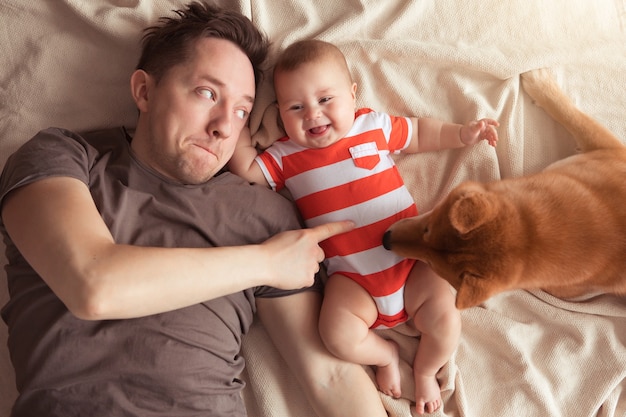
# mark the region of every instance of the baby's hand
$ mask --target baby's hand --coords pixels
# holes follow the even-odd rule
[[[460,131],[461,141],[466,145],[472,145],[476,144],[482,140],[487,140],[490,145],[495,147],[498,140],[498,134],[496,128],[499,124],[496,120],[485,118],[476,121],[472,121],[462,126]]]

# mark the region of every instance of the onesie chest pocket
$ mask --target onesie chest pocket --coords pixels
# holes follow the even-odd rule
[[[380,161],[380,157],[379,152],[377,146],[375,142],[370,142],[357,145],[349,148],[352,159],[357,167],[366,169],[370,170],[374,168]]]

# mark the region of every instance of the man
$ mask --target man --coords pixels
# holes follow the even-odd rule
[[[332,223],[301,231],[291,203],[263,187],[252,185],[233,175],[219,172],[230,158],[254,102],[255,81],[267,52],[267,42],[244,16],[194,2],[146,32],[138,68],[131,76],[131,91],[140,114],[132,140],[123,128],[80,135],[61,129],[48,129],[39,133],[8,160],[0,182],[1,229],[7,244],[7,273],[11,298],[1,313],[9,328],[9,343],[19,394],[11,416],[234,416],[246,416],[240,395],[243,361],[239,355],[241,340],[251,323],[255,308],[284,358],[302,383],[319,416],[386,415],[375,388],[361,367],[339,361],[325,350],[316,331],[321,295],[311,287],[324,255],[317,242],[352,228],[349,222]]]

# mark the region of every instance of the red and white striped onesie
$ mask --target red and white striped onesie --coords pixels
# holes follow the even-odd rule
[[[356,114],[353,126],[345,137],[332,145],[321,149],[306,148],[291,141],[286,137],[279,140],[256,158],[266,178],[273,189],[277,191],[284,187],[289,190],[308,227],[334,221],[353,220],[357,227],[351,231],[328,239],[320,243],[326,255],[325,263],[329,275],[340,274],[353,279],[368,291],[375,300],[378,310],[378,318],[372,327],[392,327],[407,320],[407,314],[404,308],[404,284],[415,261],[403,258],[383,248],[382,237],[387,228],[400,219],[417,215],[417,208],[391,157],[391,153],[397,153],[406,148],[411,140],[412,126],[408,118],[391,116],[368,109],[359,109]]]

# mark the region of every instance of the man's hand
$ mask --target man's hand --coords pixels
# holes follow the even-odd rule
[[[324,253],[318,243],[337,234],[344,233],[353,229],[355,224],[351,221],[329,223],[310,228],[283,232],[265,241],[262,245],[266,250],[267,255],[270,260],[273,273],[268,284],[274,287],[282,289],[297,289],[313,285],[315,275],[319,270],[319,265],[324,259]]]

